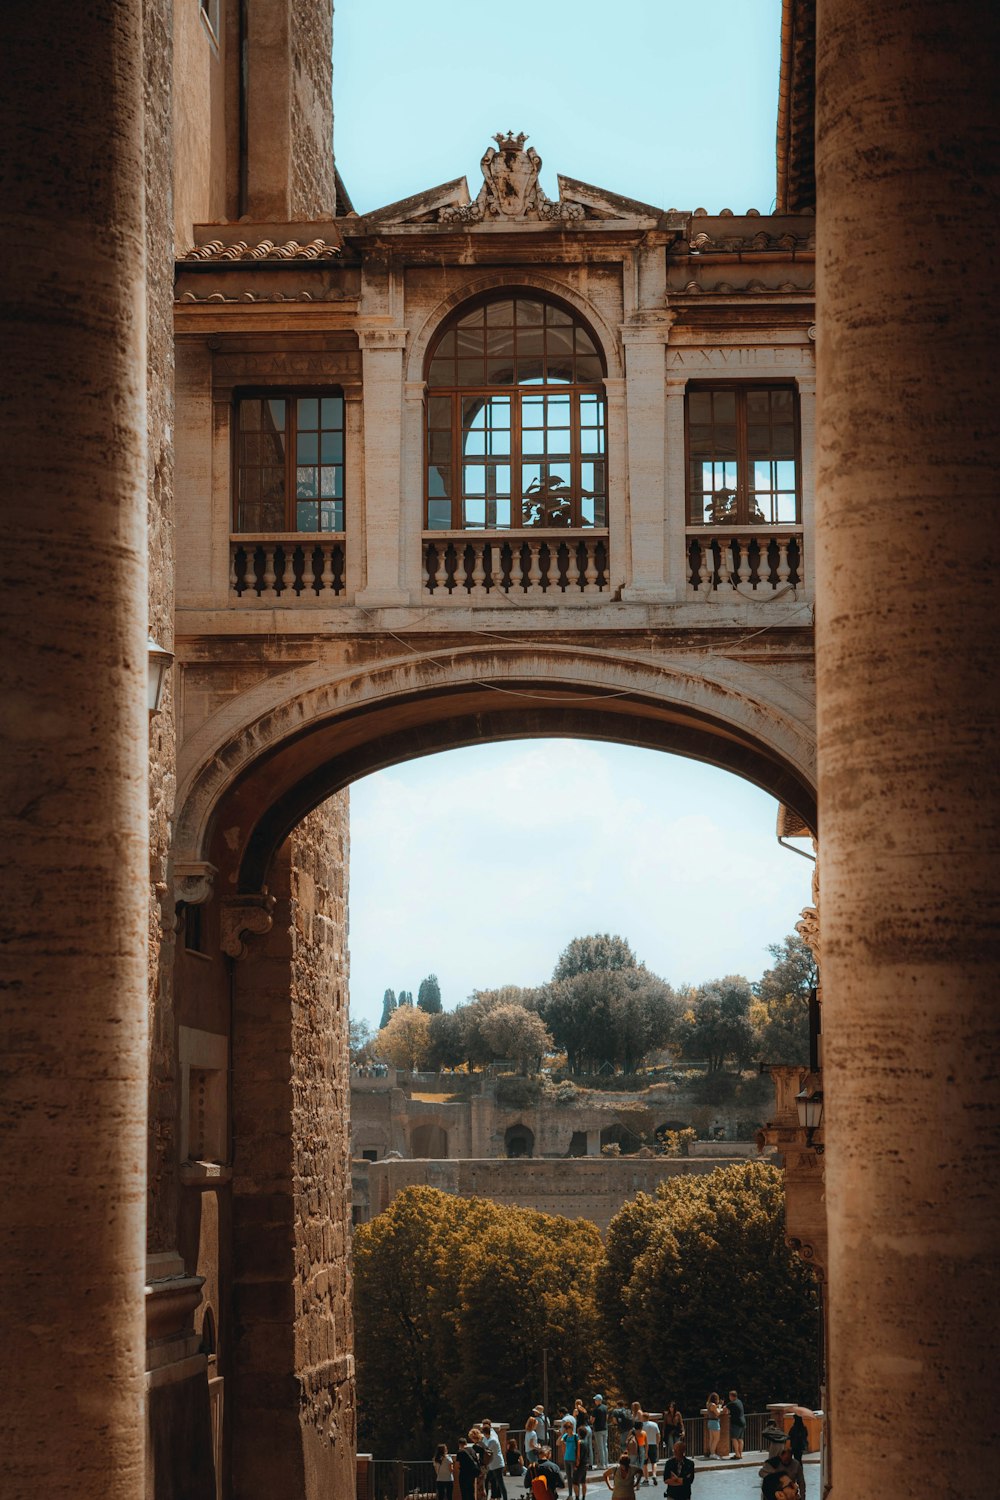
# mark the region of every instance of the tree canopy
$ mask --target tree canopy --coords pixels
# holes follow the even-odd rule
[[[597,1285],[600,1314],[614,1375],[623,1389],[656,1390],[676,1399],[683,1410],[700,1410],[708,1390],[738,1387],[749,1409],[762,1409],[779,1389],[807,1405],[818,1400],[816,1346],[818,1323],[818,1291],[811,1273],[784,1243],[784,1191],[781,1171],[768,1163],[748,1162],[701,1175],[674,1176],[660,1185],[655,1201],[642,1193],[612,1219]]]
[[[566,980],[583,973],[633,968],[637,967],[637,959],[628,942],[622,937],[605,933],[576,938],[570,942],[559,957],[552,976],[554,981]]]
[[[750,1007],[750,1018],[755,1038],[754,1053],[759,1060],[767,1063],[808,1065],[809,1056],[809,993],[818,981],[812,952],[798,934],[789,934],[782,943],[769,945],[769,951],[775,962],[753,987],[755,998]]]
[[[430,1017],[417,1007],[407,1005],[396,1009],[378,1035],[378,1054],[397,1068],[413,1070],[427,1065],[430,1052]]]
[[[568,1220],[472,1198],[459,1198],[428,1187],[411,1187],[399,1194],[384,1213],[356,1230],[354,1242],[356,1344],[361,1437],[378,1455],[424,1457],[444,1434],[452,1439],[483,1412],[521,1417],[539,1397],[542,1347],[548,1348],[550,1383],[567,1398],[604,1377],[593,1288],[602,1250],[597,1227],[583,1220]]]
[[[428,1014],[442,1013],[442,999],[439,981],[435,974],[430,974],[422,980],[418,988],[417,1005]]]
[[[383,1006],[379,1026],[380,1031],[386,1026],[391,1016],[397,1007],[397,1002],[395,992],[391,988],[387,988],[384,992],[383,999]]]
[[[683,1054],[688,1058],[707,1061],[709,1075],[720,1072],[731,1059],[739,1069],[746,1065],[753,1053],[754,1038],[750,1020],[751,988],[745,977],[732,975],[700,986],[690,995],[690,1003],[680,1022],[677,1033]]]
[[[624,1072],[634,1072],[651,1050],[663,1046],[671,1037],[680,1009],[672,988],[642,965],[633,965],[602,969],[583,969],[546,987],[539,1010],[557,1046],[566,1052],[569,1072],[578,1073],[593,1071],[604,1063],[621,1066]]]

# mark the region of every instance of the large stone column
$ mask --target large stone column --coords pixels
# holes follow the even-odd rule
[[[123,0],[80,1],[48,8],[42,26],[30,7],[5,6],[1,48],[6,64],[0,118],[5,153],[0,208],[4,247],[2,405],[4,506],[2,781],[4,984],[0,1004],[4,1134],[0,1165],[0,1322],[6,1376],[0,1430],[2,1490],[10,1500],[136,1500],[143,1488],[143,1440],[147,849],[145,283],[141,10]]]
[[[820,0],[817,37],[818,321],[817,635],[820,828],[824,871],[824,1023],[834,1495],[840,1499],[871,1493],[873,1464],[880,1496],[912,1496],[920,1475],[947,1472],[943,1487],[955,1495],[980,1489],[997,1420],[992,1397],[998,1340],[995,1288],[1000,1201],[997,971],[1000,941],[997,875],[1000,702],[996,674],[996,587],[986,563],[997,530],[997,409],[997,9],[986,5],[942,5],[939,0]]]

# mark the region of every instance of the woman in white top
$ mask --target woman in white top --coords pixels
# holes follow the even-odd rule
[[[538,1422],[536,1416],[532,1416],[527,1419],[524,1437],[524,1462],[527,1467],[538,1460],[540,1441],[538,1434]]]

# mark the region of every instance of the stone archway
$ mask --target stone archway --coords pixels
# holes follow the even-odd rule
[[[505,1155],[509,1158],[519,1158],[530,1157],[534,1154],[535,1134],[529,1127],[520,1122],[507,1128],[504,1138]]]
[[[346,1131],[348,1063],[339,1035],[346,1030],[343,947],[346,889],[322,830],[332,826],[347,858],[346,786],[369,771],[441,750],[504,739],[557,736],[606,740],[687,755],[729,770],[766,789],[813,827],[812,729],[797,679],[763,671],[750,660],[688,661],[682,651],[652,655],[647,642],[470,641],[403,652],[391,638],[378,636],[350,647],[314,640],[289,671],[249,672],[238,693],[224,693],[185,741],[177,833],[177,863],[189,897],[206,899],[204,930],[227,956],[212,982],[202,964],[191,978],[220,1031],[229,1028],[232,1063],[232,1175],[226,1292],[219,1298],[220,1362],[227,1374],[228,1451],[235,1481],[297,1471],[309,1496],[345,1481],[338,1454],[353,1444],[351,1325],[345,1265],[351,1193]],[[421,1156],[445,1157],[449,1147],[432,1128],[397,1144]],[[326,964],[339,978],[325,992],[314,980]],[[626,1152],[638,1145],[623,1133],[615,1137]]]

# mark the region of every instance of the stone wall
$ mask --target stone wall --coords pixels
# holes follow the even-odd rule
[[[355,1425],[350,1287],[347,1260],[348,1171],[348,1101],[346,912],[349,802],[343,793],[307,817],[277,854],[269,883],[275,902],[272,928],[235,967],[233,1069],[233,1262],[231,1371],[233,1380],[232,1481],[236,1497],[294,1492],[308,1499],[352,1492]]]
[[[713,1158],[686,1159],[650,1158],[576,1158],[558,1161],[518,1160],[410,1161],[392,1159],[370,1163],[354,1161],[353,1166],[358,1191],[367,1178],[370,1217],[384,1211],[403,1188],[422,1184],[464,1197],[477,1196],[501,1203],[574,1219],[583,1217],[595,1223],[603,1235],[615,1213],[639,1192],[654,1194],[658,1183],[671,1176],[708,1173],[743,1157],[720,1154]]]
[[[290,11],[292,77],[290,83],[291,138],[295,146],[291,159],[290,216],[311,220],[333,215],[335,207],[332,82],[333,0],[296,0]]]

